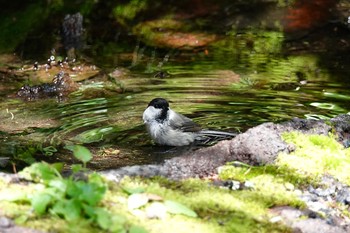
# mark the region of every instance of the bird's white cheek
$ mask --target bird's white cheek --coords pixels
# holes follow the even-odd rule
[[[144,123],[148,123],[146,122],[150,121],[150,112],[148,107],[143,113],[143,119]]]
[[[147,123],[156,119],[156,117],[160,114],[160,110],[155,109],[155,108],[151,106],[149,107],[144,111],[143,115],[143,119],[144,123]]]

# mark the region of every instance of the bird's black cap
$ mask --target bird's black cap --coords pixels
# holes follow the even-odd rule
[[[169,105],[168,101],[162,98],[156,98],[152,100],[151,100],[149,104],[148,103],[148,107],[151,106],[152,106],[157,109],[161,109],[162,110],[161,113],[158,118],[157,121],[162,122],[167,118],[167,114],[169,109]]]
[[[151,100],[149,104],[148,105],[148,106],[152,106],[156,108],[163,109],[168,109],[169,107],[169,105],[168,101],[162,98],[154,98],[156,99]]]

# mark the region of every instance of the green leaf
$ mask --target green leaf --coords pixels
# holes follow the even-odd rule
[[[29,220],[29,215],[21,215],[15,219],[15,223],[19,225],[23,225],[26,221],[27,223],[28,218]]]
[[[90,204],[91,205],[95,205],[102,200],[106,191],[107,190],[105,186],[98,186],[97,184],[93,183],[85,183],[85,184],[81,186],[81,191],[82,191],[80,196],[81,200],[83,200]]]
[[[78,145],[74,145],[76,146],[73,146],[73,154],[76,158],[84,163],[86,163],[92,159],[92,157],[91,153],[86,147]]]
[[[131,195],[129,194],[143,193],[145,190],[144,189],[140,187],[134,188],[126,187],[122,187],[123,191],[124,191],[128,194]]]
[[[74,199],[70,200],[61,200],[55,204],[53,208],[52,209],[53,212],[59,215],[62,215],[66,220],[71,221],[75,221],[79,219],[81,215],[82,208],[81,204],[82,203],[77,200]]]
[[[87,204],[83,204],[83,209],[86,215],[92,219],[96,218],[95,207],[93,207]]]
[[[93,174],[92,172],[89,176],[89,182],[94,183],[100,186],[106,186],[106,184],[104,178],[99,174],[95,172]]]
[[[82,170],[83,170],[83,168],[81,164],[73,164],[71,167],[73,173],[76,173]]]
[[[168,212],[174,214],[182,214],[191,217],[197,217],[197,215],[194,211],[182,204],[174,201],[166,200],[164,203],[166,207]]]
[[[51,164],[51,168],[52,167],[58,171],[58,172],[62,172],[64,165],[62,162],[59,162]]]
[[[67,182],[66,184],[65,180],[61,179],[54,179],[49,182],[49,186],[53,188],[62,193],[63,192],[65,192],[67,187]]]
[[[110,228],[112,224],[112,220],[111,215],[108,211],[102,208],[95,208],[95,212],[97,216],[97,222],[100,227],[105,230],[109,229]]]
[[[79,198],[79,197],[81,193],[81,189],[80,187],[83,183],[83,181],[74,181],[70,179],[66,180],[67,187],[66,191],[67,195],[67,197],[72,198]]]
[[[30,166],[25,168],[24,170],[20,172],[20,175],[26,179],[35,181],[36,182],[42,182],[46,183],[55,178],[60,177],[59,173],[54,167],[47,163],[43,162],[39,163],[35,163]]]
[[[126,218],[123,216],[114,214],[112,217],[112,224],[109,229],[112,232],[117,232],[122,233],[126,232],[125,227],[124,229],[124,225],[126,222]]]
[[[92,159],[92,155],[90,151],[85,147],[77,145],[76,145],[73,151],[74,156],[78,159],[85,163],[91,160]]]
[[[31,202],[31,204],[35,212],[39,215],[41,215],[45,213],[47,209],[48,206],[52,200],[52,196],[49,195],[45,193],[40,193],[32,197]]]
[[[131,233],[147,233],[147,231],[143,228],[142,227],[133,225],[133,226],[130,227],[128,232]]]
[[[67,195],[72,198],[75,198],[90,205],[94,206],[100,202],[104,196],[104,195],[107,190],[107,186],[102,183],[102,184],[90,182],[80,181],[67,180]]]

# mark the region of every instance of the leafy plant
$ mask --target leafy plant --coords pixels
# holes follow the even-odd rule
[[[84,167],[86,167],[86,163],[92,159],[92,157],[91,153],[86,147],[78,145],[73,145],[75,146],[66,146],[67,149],[72,151],[74,156],[79,160],[83,162]]]
[[[51,156],[58,151],[57,150],[56,148],[52,146],[45,147],[44,148],[42,144],[32,144],[25,146],[21,146],[15,147],[16,149],[15,155],[13,157],[14,164],[15,163],[19,161],[23,162],[27,164],[32,164],[36,162],[35,158],[37,154],[42,154],[46,156]]]
[[[27,201],[30,202],[35,213],[40,216],[47,214],[51,214],[63,218],[72,224],[82,220],[88,220],[92,225],[111,232],[125,232],[124,226],[126,219],[121,216],[113,215],[105,208],[100,204],[108,188],[102,176],[96,173],[84,174],[82,179],[76,179],[83,169],[81,166],[74,166],[73,173],[69,177],[65,178],[60,175],[63,167],[62,163],[50,164],[43,162],[39,163],[35,163],[25,169],[20,173],[23,178],[39,183],[43,186],[40,191],[26,197]],[[83,162],[84,166],[92,157],[90,151],[86,148],[82,146],[71,146],[74,156]]]

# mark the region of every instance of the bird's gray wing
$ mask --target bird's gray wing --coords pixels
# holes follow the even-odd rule
[[[199,125],[194,122],[189,118],[185,117],[184,115],[178,114],[171,120],[170,121],[170,125],[173,129],[180,130],[186,132],[197,132],[201,130],[201,129],[200,125]]]

